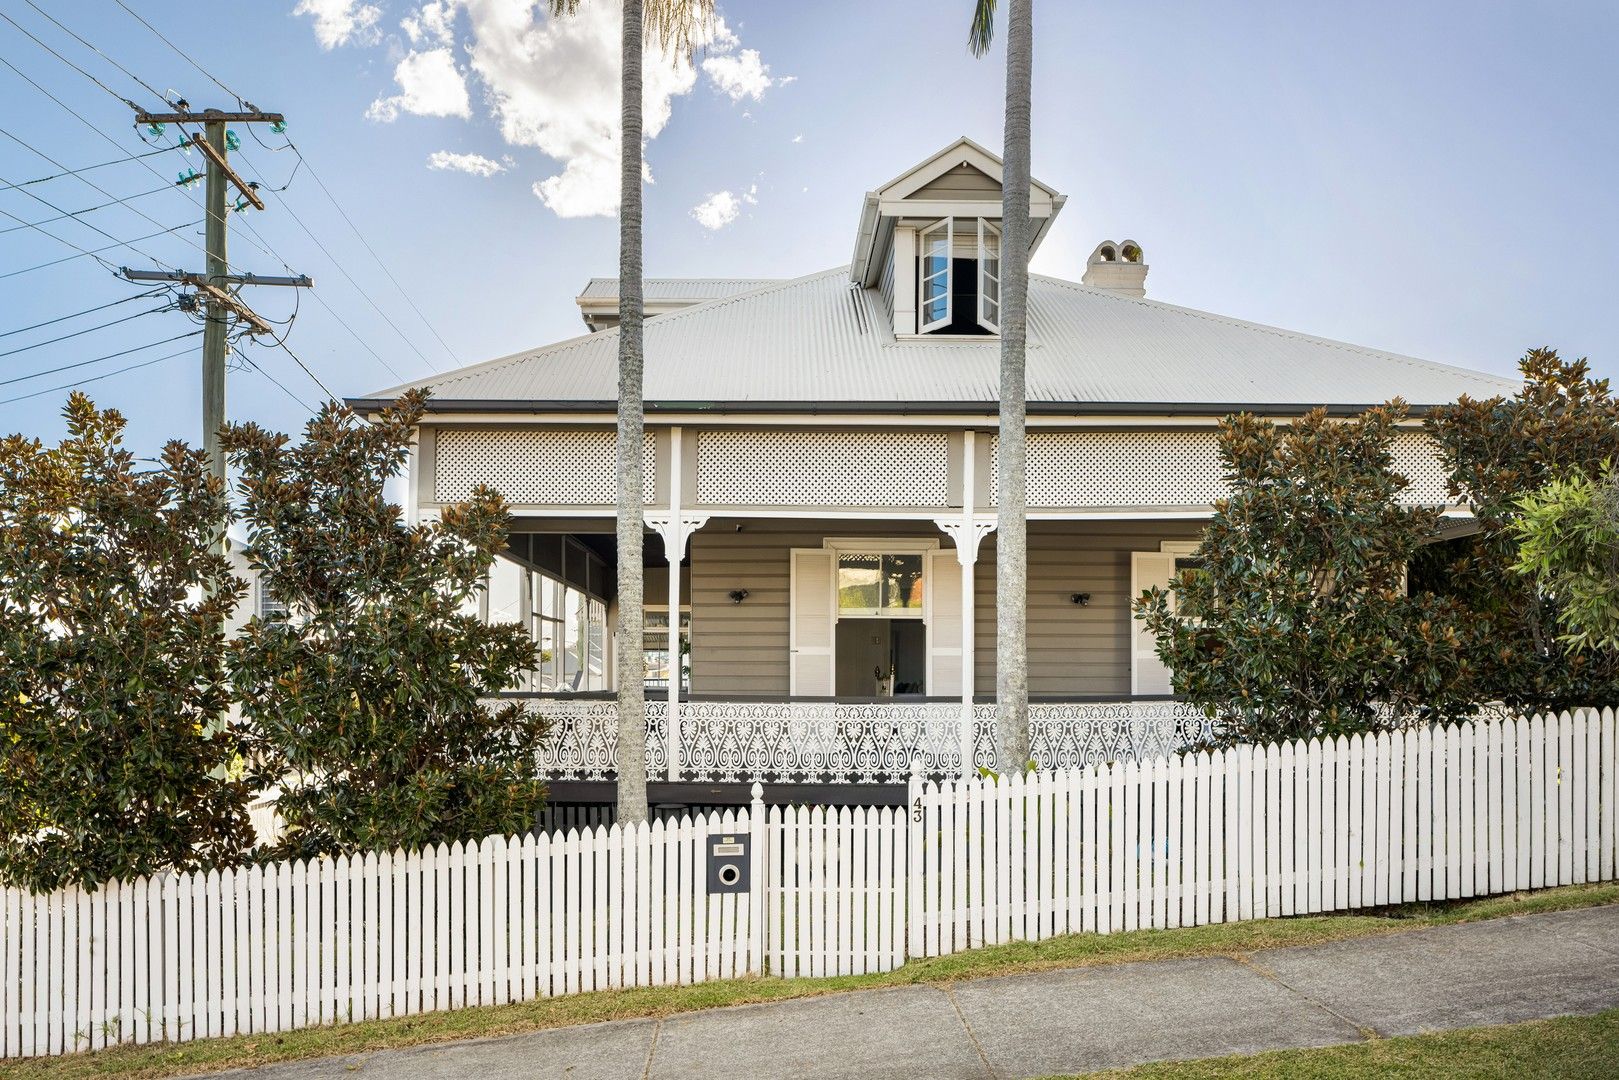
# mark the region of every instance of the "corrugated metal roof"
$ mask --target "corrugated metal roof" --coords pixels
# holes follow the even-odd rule
[[[644,299],[648,301],[689,301],[694,302],[736,295],[777,283],[778,279],[734,278],[645,278],[643,290]],[[591,278],[579,296],[579,300],[614,299],[618,298],[618,278]]]
[[[1465,393],[1479,398],[1513,391],[1517,384],[1499,377],[1105,291],[1050,277],[1032,276],[1029,295],[1028,396],[1032,411],[1117,407],[1139,411],[1214,411],[1226,406],[1365,406],[1401,396],[1414,406],[1446,403]],[[687,307],[645,323],[645,396],[649,409],[695,406],[831,411],[843,407],[992,407],[997,400],[998,339],[896,339],[878,292],[850,285],[847,268],[838,268]],[[430,388],[438,408],[566,408],[615,401],[617,330],[606,330],[406,385]],[[369,400],[390,399],[407,386],[382,391]]]

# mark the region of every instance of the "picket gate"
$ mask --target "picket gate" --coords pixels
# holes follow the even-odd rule
[[[760,973],[819,977],[891,970],[908,960],[1013,940],[1195,925],[1491,894],[1615,878],[1619,753],[1614,712],[1607,709],[1235,749],[1062,772],[909,783],[903,808],[764,807],[758,784],[748,809],[435,847],[146,878],[40,895],[0,891],[0,1058],[61,1054],[113,1045],[276,1031],[624,987],[688,984]],[[747,892],[714,896],[705,891],[710,835],[745,835],[754,854]]]

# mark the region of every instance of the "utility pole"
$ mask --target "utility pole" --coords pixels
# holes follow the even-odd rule
[[[123,275],[130,281],[173,281],[193,286],[193,301],[202,300],[206,318],[203,337],[202,396],[203,445],[211,474],[226,482],[225,460],[219,434],[226,418],[226,361],[229,345],[227,332],[233,319],[255,335],[271,335],[274,329],[231,292],[228,286],[265,285],[309,288],[314,284],[308,276],[276,277],[230,273],[227,248],[228,189],[234,187],[243,203],[262,211],[266,207],[254,184],[244,180],[229,164],[230,139],[227,123],[284,123],[284,116],[253,108],[249,111],[191,110],[185,101],[177,101],[171,113],[136,112],[136,124],[158,126],[168,124],[201,126],[202,134],[190,133],[190,144],[206,157],[205,185],[205,265],[203,273],[142,271],[122,268]]]
[[[211,472],[224,483],[226,478],[225,458],[220,439],[220,429],[225,420],[226,332],[226,309],[213,297],[208,300],[203,342],[202,416],[204,432],[204,448]],[[206,172],[206,222],[205,237],[207,282],[214,290],[223,291],[223,278],[228,272],[225,187],[227,167],[226,124],[220,120],[205,120],[206,145],[215,152],[209,154]]]

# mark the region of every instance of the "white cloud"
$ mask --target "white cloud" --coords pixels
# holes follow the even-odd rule
[[[758,184],[754,183],[750,185],[749,190],[742,195],[743,201],[750,205],[757,205],[758,200],[757,196],[758,190]]]
[[[552,19],[548,4],[534,0],[412,0],[399,24],[411,50],[394,72],[400,93],[379,98],[366,115],[385,122],[405,113],[471,118],[475,105],[486,109],[509,146],[535,147],[558,163],[555,173],[533,184],[534,194],[561,217],[615,214],[619,204],[620,34],[621,5],[605,0],[582,2],[574,15]],[[674,99],[692,92],[702,71],[691,62],[664,54],[652,43],[644,67],[643,138],[650,143],[668,126]],[[741,50],[741,40],[719,17],[695,45],[706,50],[708,61],[724,57],[719,76],[706,76],[736,100],[756,96],[775,82],[756,50]],[[328,0],[303,0],[318,7],[353,7]],[[469,95],[467,74],[476,78],[483,93]],[[458,59],[470,72],[457,69]]]
[[[454,18],[459,0],[434,0],[425,4],[402,20],[400,24],[414,46],[425,42],[440,45],[449,45],[454,43]]]
[[[759,52],[753,49],[744,49],[734,54],[711,55],[702,60],[702,67],[716,88],[734,102],[749,98],[759,101],[767,89],[777,83],[769,74],[769,67],[762,62]]]
[[[690,210],[690,215],[704,227],[710,230],[718,230],[732,223],[740,214],[741,202],[736,195],[727,190],[714,193]]]
[[[803,142],[804,138],[803,134],[797,134],[792,138],[791,143],[798,144]]]
[[[486,86],[489,105],[508,144],[535,147],[562,164],[561,172],[535,183],[534,193],[560,217],[612,215],[619,205],[620,6],[603,0],[580,4],[575,15],[552,20],[531,0],[466,0],[471,28],[471,66]],[[654,140],[669,122],[673,98],[692,92],[698,74],[689,62],[662,54],[654,45],[644,67],[643,137]],[[723,22],[716,22],[708,41],[735,40]]]
[[[431,154],[428,160],[429,169],[457,171],[481,177],[488,177],[504,171],[509,167],[510,159],[505,164],[474,153],[463,154],[440,150]]]
[[[300,0],[293,12],[294,16],[308,15],[314,18],[313,28],[318,42],[322,48],[329,50],[352,42],[364,45],[375,44],[380,36],[376,24],[382,13],[380,6],[355,0]]]
[[[367,118],[383,122],[393,121],[402,113],[426,116],[471,118],[470,101],[463,75],[456,67],[450,47],[443,47],[422,52],[412,51],[396,66],[394,75],[402,93],[376,100],[366,112]]]

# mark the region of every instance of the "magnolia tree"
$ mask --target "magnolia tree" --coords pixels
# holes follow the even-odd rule
[[[239,738],[217,719],[229,705],[222,624],[244,589],[216,548],[228,507],[221,483],[207,476],[205,457],[177,442],[167,444],[154,468],[141,469],[121,444],[124,419],[75,392],[65,408],[68,437],[54,448],[16,434],[0,441],[0,882],[41,892],[72,884],[92,888],[111,879],[237,863],[254,843],[247,813],[248,788],[232,766]]]
[[[410,526],[384,494],[384,483],[401,471],[426,396],[413,390],[366,424],[333,402],[310,421],[298,446],[249,423],[226,428],[223,444],[240,474],[241,518],[249,533],[249,556],[271,595],[285,604],[290,617],[270,621],[254,618],[231,645],[229,659],[256,781],[283,786],[277,807],[286,825],[280,853],[300,856],[366,849],[411,848],[531,829],[546,792],[535,758],[543,722],[517,704],[494,707],[485,702],[534,665],[535,647],[523,626],[485,624],[468,610],[504,542],[510,516],[502,497],[481,486],[462,504],[445,508],[437,521]]]
[[[1574,625],[1589,614],[1611,613],[1613,578],[1601,567],[1600,536],[1587,531],[1583,540],[1564,530],[1596,523],[1577,503],[1600,494],[1575,478],[1599,476],[1606,462],[1619,460],[1619,402],[1612,397],[1607,380],[1591,378],[1586,361],[1563,362],[1555,351],[1537,348],[1522,359],[1523,388],[1511,398],[1469,399],[1432,411],[1425,421],[1451,474],[1451,493],[1464,497],[1481,526],[1478,536],[1430,548],[1413,572],[1430,587],[1455,598],[1465,608],[1471,632],[1469,654],[1481,698],[1529,708],[1553,710],[1619,704],[1619,650],[1611,637],[1583,635]],[[1564,573],[1587,577],[1598,589],[1583,599],[1578,583]]]
[[[1285,428],[1249,415],[1230,416],[1220,427],[1220,450],[1231,494],[1219,502],[1192,567],[1179,574],[1166,591],[1154,587],[1136,601],[1136,614],[1158,638],[1158,654],[1171,669],[1175,691],[1216,718],[1223,742],[1261,742],[1366,731],[1471,712],[1470,672],[1461,647],[1464,636],[1460,609],[1453,602],[1429,595],[1406,595],[1405,566],[1434,531],[1438,511],[1402,506],[1398,496],[1408,482],[1392,469],[1391,443],[1406,408],[1398,401],[1348,421],[1335,421],[1318,409]]]

